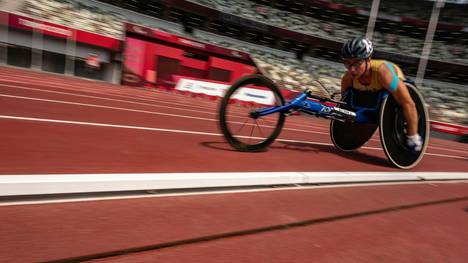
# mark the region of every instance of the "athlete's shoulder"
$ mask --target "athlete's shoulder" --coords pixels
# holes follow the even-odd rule
[[[375,71],[377,71],[380,75],[385,74],[386,74],[390,71],[394,70],[394,68],[397,68],[395,64],[392,62],[385,60],[376,60],[375,64]]]
[[[391,64],[385,61],[384,63],[379,64],[378,68],[378,72],[380,73],[384,73],[389,71],[391,69],[388,67],[391,67]]]
[[[390,62],[386,61],[380,65],[378,69],[378,78],[381,85],[391,91],[392,93],[397,89],[399,81],[398,82],[400,75],[400,71],[396,65]]]
[[[384,65],[391,63],[392,62],[386,61],[388,60],[376,59],[372,59],[371,62],[371,67],[375,69],[375,70],[379,70]]]
[[[383,63],[380,64],[377,70],[379,73],[380,74],[385,74],[390,73],[395,74],[401,79],[406,79],[405,75],[402,70],[397,64],[390,61],[387,61],[383,60]]]

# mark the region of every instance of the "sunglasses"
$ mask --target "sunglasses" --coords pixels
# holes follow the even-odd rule
[[[354,61],[344,61],[343,63],[346,68],[346,69],[350,70],[348,69],[353,68],[356,70],[363,64],[365,60],[356,60]]]

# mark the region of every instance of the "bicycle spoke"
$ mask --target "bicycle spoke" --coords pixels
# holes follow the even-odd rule
[[[243,129],[245,125],[249,122],[250,118],[247,118],[246,120],[242,125],[237,131],[237,133],[238,133]]]
[[[250,145],[253,135],[253,131],[255,126],[253,124],[252,127],[250,135],[248,138],[248,142]]]
[[[266,126],[272,126],[273,124],[273,122],[268,120],[268,118],[259,118],[259,120],[262,120],[264,122]]]
[[[259,132],[262,138],[263,137],[267,137],[263,134],[262,130],[259,125],[256,119],[255,122],[255,123],[259,130]]]

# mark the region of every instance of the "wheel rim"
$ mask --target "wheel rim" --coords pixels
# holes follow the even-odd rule
[[[383,103],[380,116],[380,135],[383,148],[386,155],[394,166],[404,169],[411,169],[419,163],[423,156],[427,146],[429,135],[429,122],[427,110],[424,105],[424,101],[421,95],[415,86],[407,84],[411,96],[415,102],[418,113],[418,132],[422,138],[423,144],[422,150],[419,152],[413,152],[406,144],[406,133],[407,125],[404,119],[403,110],[396,102],[393,97],[387,98]]]
[[[281,98],[275,95],[268,87],[257,82],[256,87],[270,93],[271,99],[272,97],[271,103],[265,104],[250,101],[250,102],[235,99],[253,84],[251,83],[246,83],[238,87],[231,95],[225,109],[225,122],[227,131],[231,138],[235,143],[246,145],[259,145],[265,142],[275,134],[276,128],[279,124],[283,122],[283,118],[282,113],[276,113],[265,116],[258,116],[258,110],[266,107],[279,106],[283,105],[284,103]]]

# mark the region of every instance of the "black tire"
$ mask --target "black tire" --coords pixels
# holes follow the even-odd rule
[[[285,118],[285,114],[281,112],[271,114],[267,116],[256,118],[251,117],[250,113],[256,108],[263,108],[273,106],[260,105],[256,103],[250,103],[251,109],[247,110],[245,106],[239,105],[246,102],[239,103],[234,97],[238,91],[245,87],[252,85],[272,92],[272,97],[273,105],[278,106],[282,106],[285,102],[280,90],[274,82],[265,76],[259,75],[249,75],[241,78],[234,83],[226,92],[220,104],[219,111],[219,123],[221,131],[228,143],[234,148],[240,151],[249,152],[253,152],[265,150],[279,135],[284,125]],[[246,112],[235,116],[235,111]],[[243,118],[243,121],[237,121],[237,118]],[[248,130],[243,130],[245,128]]]
[[[345,123],[335,120],[331,120],[330,125],[330,136],[333,143],[335,147],[342,151],[349,152],[357,149],[364,145],[374,134],[377,129],[378,125],[376,124],[371,124]],[[346,101],[349,106],[350,102],[349,99],[343,98],[342,101]],[[346,106],[343,108],[350,110]],[[340,104],[338,107],[342,107]]]
[[[429,138],[430,127],[429,126],[429,115],[422,96],[416,87],[410,83],[405,83],[417,109],[418,117],[418,132],[422,138],[423,146],[421,152],[412,152],[406,145],[406,123],[403,114],[402,107],[398,105],[393,96],[388,96],[382,104],[380,115],[379,128],[382,146],[387,157],[392,164],[397,167],[403,169],[410,169],[416,166],[422,158],[426,150]]]
[[[330,133],[331,139],[333,143],[339,150],[347,152],[355,150],[359,148],[365,144],[373,135],[377,129],[378,125],[374,124],[367,124],[347,123],[339,122],[341,121],[331,120],[330,125]]]

